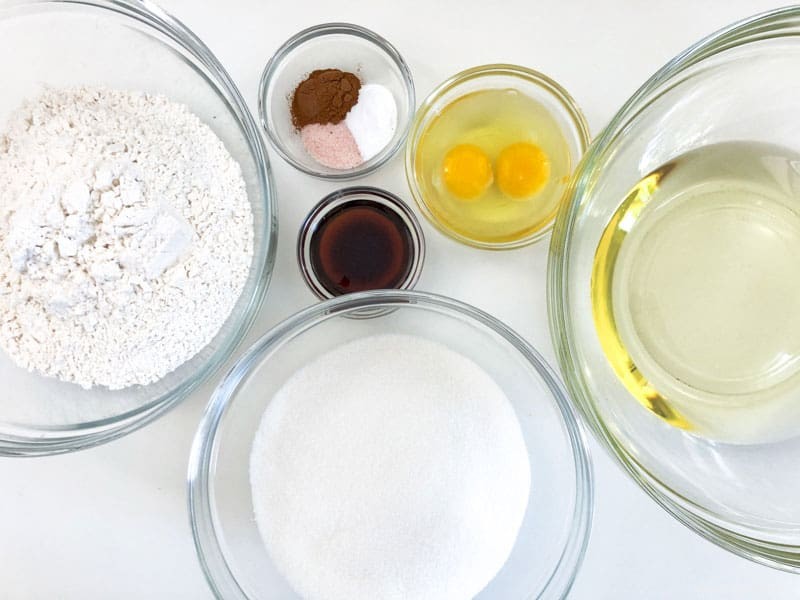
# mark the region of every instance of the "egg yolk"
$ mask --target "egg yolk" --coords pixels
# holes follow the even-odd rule
[[[496,165],[497,182],[501,192],[514,199],[525,199],[539,192],[546,184],[550,176],[550,162],[548,157],[542,149],[533,144],[525,142],[519,142],[510,145],[503,149],[498,157]]]
[[[493,182],[492,166],[489,157],[478,147],[472,144],[459,144],[448,151],[444,158],[442,166],[442,173],[444,184],[451,193],[461,199],[470,200],[475,199],[482,195]]]

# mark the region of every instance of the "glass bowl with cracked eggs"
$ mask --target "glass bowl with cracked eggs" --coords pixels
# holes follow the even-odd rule
[[[176,405],[226,361],[247,331],[262,302],[274,261],[277,221],[266,152],[255,123],[230,77],[204,44],[187,28],[154,5],[125,0],[88,0],[78,3],[49,0],[42,2],[16,2],[0,9],[0,51],[15,58],[0,65],[5,90],[0,101],[0,382],[0,455],[23,456],[63,453],[95,445],[134,431]]]

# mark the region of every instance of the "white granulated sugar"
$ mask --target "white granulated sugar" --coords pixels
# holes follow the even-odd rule
[[[473,361],[437,343],[409,335],[379,335],[350,342],[316,359],[289,378],[268,405],[255,439],[250,462],[253,503],[257,524],[271,558],[292,587],[306,600],[471,600],[493,579],[510,555],[526,510],[530,489],[530,467],[525,443],[514,409],[496,382]]]
[[[358,101],[348,113],[345,118],[345,123],[352,134],[363,160],[368,161],[379,153],[387,146],[394,136],[397,125],[397,106],[391,92],[385,87],[379,84],[365,84],[360,88]]]
[[[217,136],[188,109],[161,96],[105,89],[50,89],[21,107],[11,118],[6,132],[0,136],[0,347],[22,367],[87,387],[101,385],[113,389],[155,382],[195,355],[214,337],[236,303],[248,274],[253,251],[253,219],[241,170]]]

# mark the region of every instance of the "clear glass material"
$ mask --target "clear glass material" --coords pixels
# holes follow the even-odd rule
[[[260,418],[274,394],[297,369],[340,344],[369,335],[392,333],[416,335],[441,343],[477,362],[501,385],[518,415],[530,457],[532,484],[529,504],[517,543],[504,567],[477,600],[502,599],[563,598],[571,586],[584,553],[589,534],[593,494],[591,467],[583,436],[557,376],[534,349],[512,331],[491,316],[454,300],[419,292],[383,290],[342,296],[306,309],[274,328],[258,341],[231,370],[214,393],[195,438],[189,468],[189,507],[197,552],[210,585],[218,597],[229,599],[299,599],[276,569],[261,540],[254,521],[249,474],[249,454]],[[365,320],[351,320],[353,312],[376,309],[388,311],[382,317]]]
[[[330,23],[312,27],[298,33],[281,46],[267,64],[261,78],[259,92],[259,111],[262,124],[273,147],[288,163],[303,172],[322,179],[345,180],[361,177],[378,169],[394,155],[406,139],[416,103],[414,85],[410,70],[401,55],[388,41],[366,28],[346,23]],[[392,93],[397,106],[397,127],[393,137],[383,150],[369,160],[354,168],[343,170],[330,168],[320,164],[308,154],[292,122],[290,110],[291,99],[296,88],[311,71],[323,68],[334,68],[355,73],[365,82],[383,85]]]
[[[265,148],[257,126],[232,80],[209,50],[194,34],[152,3],[124,0],[47,1],[6,2],[0,10],[0,50],[7,59],[0,64],[3,92],[0,96],[0,122],[4,122],[12,110],[46,86],[103,86],[159,93],[185,104],[215,131],[241,166],[255,219],[255,254],[243,292],[232,313],[214,340],[195,357],[155,384],[111,392],[103,388],[88,390],[30,373],[18,367],[0,350],[0,378],[6,391],[0,395],[0,455],[35,455],[61,453],[95,445],[128,433],[164,413],[208,377],[230,356],[250,325],[261,304],[273,266],[277,231],[274,195]]]
[[[572,165],[577,165],[590,142],[589,128],[584,116],[574,100],[565,89],[547,76],[530,69],[515,65],[501,64],[491,64],[472,68],[457,74],[440,84],[422,103],[413,122],[405,150],[405,165],[406,177],[410,190],[422,213],[439,231],[460,242],[483,249],[501,250],[521,247],[535,242],[546,236],[552,228],[552,221],[528,236],[511,242],[491,243],[471,238],[454,231],[438,219],[430,208],[420,186],[416,164],[418,145],[423,134],[431,122],[443,109],[455,100],[473,92],[490,89],[516,89],[542,104],[557,122],[566,140]]]
[[[771,442],[733,444],[714,440],[673,427],[637,401],[616,376],[604,354],[592,315],[591,292],[593,261],[603,231],[633,185],[656,168],[689,151],[724,142],[756,142],[781,146],[796,154],[800,149],[800,82],[795,76],[800,66],[800,7],[770,12],[733,25],[697,43],[658,71],[623,107],[587,153],[556,223],[552,240],[548,278],[551,330],[569,390],[591,428],[624,468],[661,506],[689,527],[722,547],[761,563],[800,573],[800,479],[796,476],[800,456],[800,431]],[[800,390],[790,390],[797,404]]]

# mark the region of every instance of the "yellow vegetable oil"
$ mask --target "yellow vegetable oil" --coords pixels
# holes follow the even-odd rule
[[[572,168],[568,144],[558,123],[543,104],[515,89],[487,89],[465,95],[448,104],[428,125],[420,137],[415,158],[417,183],[430,211],[443,228],[476,242],[492,244],[510,243],[525,238],[546,227],[553,219],[568,184]]]
[[[709,438],[734,443],[761,443],[800,435],[800,156],[779,147],[759,143],[729,142],[693,150],[660,167],[636,184],[608,223],[597,248],[593,270],[592,295],[595,325],[605,353],[620,380],[641,403],[670,423]]]

